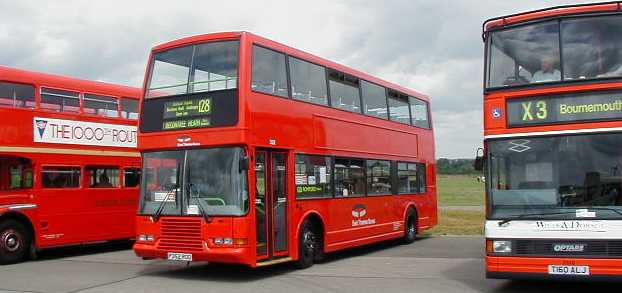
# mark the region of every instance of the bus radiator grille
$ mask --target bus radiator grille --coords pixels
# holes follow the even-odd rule
[[[203,247],[202,229],[201,220],[199,219],[161,219],[161,237],[158,243],[158,249],[171,250],[198,251],[202,251]]]

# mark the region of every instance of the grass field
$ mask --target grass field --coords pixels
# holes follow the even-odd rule
[[[437,181],[439,208],[439,225],[425,233],[435,235],[481,235],[483,232],[484,216],[484,184],[476,180],[475,176],[461,175],[439,175]]]

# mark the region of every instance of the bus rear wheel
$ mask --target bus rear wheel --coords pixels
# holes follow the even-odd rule
[[[19,262],[25,259],[26,256],[30,249],[32,237],[23,224],[15,220],[9,219],[0,223],[0,264],[10,264]]]
[[[405,221],[405,234],[403,240],[404,243],[409,244],[414,242],[416,238],[417,232],[417,219],[416,212],[411,208],[408,212]]]
[[[299,258],[296,263],[296,267],[300,269],[304,269],[312,266],[314,262],[315,257],[317,248],[317,239],[316,230],[312,222],[307,219],[303,224],[299,239]]]

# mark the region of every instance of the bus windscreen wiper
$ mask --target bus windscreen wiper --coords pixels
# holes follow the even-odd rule
[[[210,223],[211,221],[210,217],[207,212],[207,209],[202,205],[204,204],[201,200],[198,191],[193,183],[188,183],[187,185],[189,189],[190,194],[190,198],[195,198],[196,200],[199,211],[203,217],[206,223]],[[195,197],[192,196],[193,192],[193,188],[196,192],[197,196]]]
[[[503,225],[515,220],[519,220],[525,218],[525,217],[536,216],[544,216],[559,215],[566,214],[575,213],[574,209],[573,211],[554,212],[525,214],[515,215],[511,215],[512,218],[509,218],[498,222],[498,226],[503,226]]]
[[[177,194],[178,185],[176,184],[166,191],[166,194],[164,198],[158,207],[156,211],[153,216],[154,222],[158,222],[164,209],[165,205],[168,201],[169,198],[171,194]]]

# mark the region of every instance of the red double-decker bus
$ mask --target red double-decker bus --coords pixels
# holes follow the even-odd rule
[[[246,32],[227,32],[189,37],[158,46],[152,50],[144,86],[139,134],[139,148],[143,156],[143,178],[137,228],[136,254],[144,258],[245,264],[253,267],[295,260],[300,267],[308,267],[328,252],[394,238],[412,242],[418,232],[437,224],[434,142],[428,98],[424,95],[321,58]]]
[[[622,274],[622,109],[622,6],[619,2],[556,7],[490,19],[483,24],[486,49],[484,102],[485,150],[487,193],[486,237],[487,245],[486,270],[489,278],[559,278],[586,279],[619,278]]]
[[[135,214],[138,201],[141,161],[137,146],[137,124],[140,89],[21,70],[5,67],[0,67],[0,180],[0,264],[14,263],[35,255],[38,250],[44,248],[119,239],[133,238],[135,229]]]

